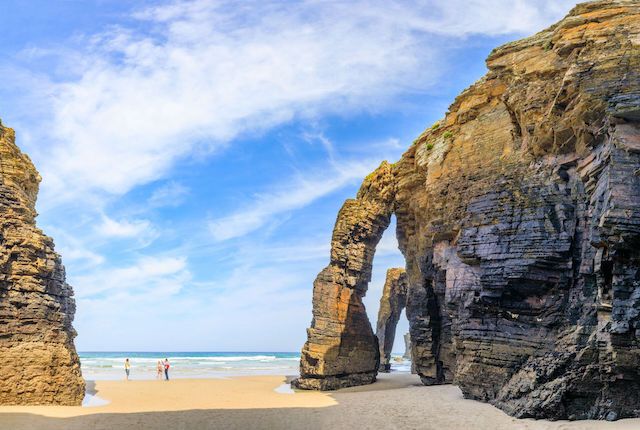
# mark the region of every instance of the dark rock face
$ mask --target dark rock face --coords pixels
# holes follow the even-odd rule
[[[80,405],[84,397],[85,383],[81,375],[80,364],[73,342],[76,332],[71,326],[76,308],[72,289],[65,281],[65,273],[59,255],[55,253],[52,239],[44,235],[35,225],[35,205],[40,177],[28,157],[20,152],[16,145],[14,131],[0,124],[0,268],[0,405],[22,405],[45,404]]]
[[[534,36],[498,48],[487,58],[488,74],[458,96],[443,120],[427,130],[391,169],[393,197],[387,206],[397,217],[397,238],[405,258],[409,285],[407,308],[412,344],[413,366],[425,384],[456,383],[467,397],[490,402],[514,416],[561,419],[613,419],[640,415],[640,113],[640,3],[627,0],[603,0],[580,4],[562,21]]]
[[[405,269],[399,268],[395,268],[387,270],[386,280],[383,289],[378,316],[376,334],[378,339],[380,354],[380,360],[379,371],[384,372],[390,372],[390,356],[394,343],[396,327],[402,312],[406,305],[408,285],[406,273]]]

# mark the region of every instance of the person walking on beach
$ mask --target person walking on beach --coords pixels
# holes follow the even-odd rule
[[[161,360],[157,362],[157,373],[156,378],[157,380],[162,378],[163,368],[164,367]]]
[[[129,380],[130,368],[130,363],[128,358],[127,357],[125,364],[125,368],[126,378],[127,382]]]
[[[164,362],[164,368],[165,376],[167,381],[169,380],[168,371],[168,370],[170,366],[168,360],[168,358],[166,358]]]

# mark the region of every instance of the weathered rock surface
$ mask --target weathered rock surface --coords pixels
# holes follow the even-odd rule
[[[410,333],[406,333],[404,336],[405,348],[405,353],[403,354],[403,358],[406,359],[411,359],[411,342]]]
[[[300,378],[294,381],[293,385],[300,388],[328,390],[374,382],[379,364],[378,340],[372,329],[362,301],[371,278],[372,262],[376,246],[390,222],[395,191],[395,184],[390,165],[384,162],[378,169],[366,178],[355,200],[347,200],[339,212],[332,238],[330,264],[319,274],[314,283],[313,298],[313,317],[311,326],[307,331],[308,337],[301,354]]]
[[[39,404],[80,405],[84,396],[85,384],[80,372],[80,364],[73,342],[76,333],[71,325],[75,311],[72,288],[65,281],[65,273],[59,255],[55,253],[52,239],[46,236],[35,225],[35,205],[40,177],[28,157],[21,153],[15,142],[14,131],[0,124],[0,368],[0,405]]]
[[[456,383],[467,397],[490,402],[517,417],[586,419],[613,419],[640,415],[640,3],[627,0],[601,0],[577,5],[564,20],[532,37],[505,45],[493,51],[487,60],[489,73],[456,98],[445,118],[423,133],[383,179],[377,174],[365,181],[354,205],[364,205],[366,189],[384,187],[390,191],[371,214],[396,214],[398,243],[404,255],[409,283],[407,310],[411,332],[413,366],[425,384]],[[347,323],[339,329],[350,333],[350,344],[342,343],[338,355],[324,355],[315,340],[335,331],[323,329],[315,323],[309,337],[317,362],[324,363],[315,376],[322,379],[324,368],[333,368],[335,357],[347,357],[356,349],[359,356],[375,355],[373,342],[358,343],[359,331],[369,338],[366,323],[350,331]],[[340,295],[317,294],[314,289],[314,315],[337,308]],[[332,260],[355,268],[350,247],[332,250]],[[349,276],[354,279],[366,279],[370,266]],[[343,378],[349,378],[349,364],[342,363]],[[367,284],[358,284],[358,294],[362,296]],[[344,212],[339,213],[337,224],[344,223]],[[369,219],[366,213],[357,214],[359,220]],[[380,222],[375,230],[377,236],[384,223]]]
[[[379,308],[376,333],[378,339],[380,354],[380,360],[379,371],[384,372],[390,372],[390,357],[393,346],[397,324],[406,305],[408,285],[406,271],[401,268],[388,269]]]

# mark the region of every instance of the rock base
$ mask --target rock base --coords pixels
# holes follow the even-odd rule
[[[377,372],[367,372],[365,373],[358,373],[341,376],[331,376],[324,378],[300,378],[296,379],[291,382],[292,387],[300,389],[311,390],[330,391],[355,386],[366,385],[371,384],[376,381]]]

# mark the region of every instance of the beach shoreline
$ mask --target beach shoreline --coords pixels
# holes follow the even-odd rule
[[[607,429],[623,430],[640,428],[640,419],[627,419],[614,422],[590,421],[542,421],[516,419],[485,403],[463,399],[459,389],[451,385],[424,387],[416,375],[392,373],[379,375],[378,381],[372,385],[349,388],[331,392],[297,391],[293,394],[276,390],[291,379],[283,375],[243,376],[226,379],[205,378],[181,379],[166,381],[88,381],[86,392],[110,403],[93,407],[44,406],[0,406],[0,429],[134,429],[195,429],[232,428],[283,429],[401,428],[430,429],[466,428],[483,429]]]

